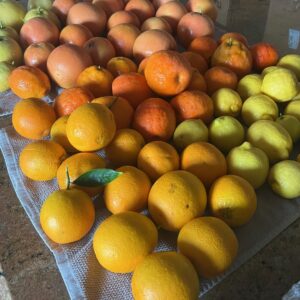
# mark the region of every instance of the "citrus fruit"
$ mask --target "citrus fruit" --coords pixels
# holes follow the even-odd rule
[[[104,159],[95,153],[77,153],[67,158],[63,162],[59,167],[56,174],[57,178],[57,182],[60,189],[67,189],[68,185],[67,170],[71,181],[72,182],[77,179],[79,176],[91,170],[96,169],[100,169],[105,168],[105,163]],[[70,189],[76,188],[85,191],[88,195],[93,196],[97,194],[102,191],[102,187],[88,187],[78,186],[72,183],[70,184]]]
[[[289,102],[285,108],[284,113],[285,114],[295,116],[299,121],[300,119],[300,99],[298,100],[293,100]]]
[[[229,88],[219,88],[212,96],[213,104],[214,108],[214,112],[215,116],[222,116],[226,115],[234,117],[237,117],[240,113],[242,106],[242,100],[239,94],[235,91]]]
[[[157,29],[165,31],[171,34],[172,34],[172,29],[168,21],[161,17],[152,17],[147,19],[146,19],[141,26],[141,31],[143,32],[148,30]]]
[[[56,177],[56,173],[59,167],[62,162],[66,157],[66,152],[63,147],[56,143],[52,141],[38,141],[31,143],[27,144],[22,150],[20,154],[19,160],[19,164],[20,168],[24,175],[33,180],[38,181],[45,181],[50,180]]]
[[[161,176],[153,185],[150,191],[148,201],[148,210],[155,223],[162,227],[163,229],[171,231],[178,231],[189,221],[203,214],[205,210],[207,201],[207,197],[205,188],[201,181],[194,175],[189,172],[181,170],[176,171],[171,171]]]
[[[94,0],[93,3],[96,6],[100,6],[105,12],[107,16],[108,17],[109,17],[115,12],[122,10],[124,7],[124,1],[120,0]]]
[[[198,177],[202,181],[206,187],[209,187],[217,178],[226,174],[227,170],[226,160],[223,154],[213,145],[209,143],[203,142],[195,142],[186,147],[183,152],[181,156],[181,168],[192,173]]]
[[[123,129],[117,130],[113,140],[105,149],[106,156],[110,162],[114,167],[118,167],[126,165],[131,165],[135,166],[137,163],[137,158],[140,151],[145,143],[143,136],[140,133],[133,129],[125,128],[127,129]]]
[[[190,51],[185,51],[181,53],[183,54],[181,55],[185,56],[190,63],[192,67],[196,69],[202,74],[204,74],[208,69],[208,64],[204,57],[201,55],[197,53]]]
[[[262,77],[262,78],[269,73],[275,70],[277,70],[281,68],[282,67],[276,66],[270,66],[266,68],[262,71],[261,75]]]
[[[154,249],[157,243],[158,237],[157,229],[151,220],[145,216],[135,212],[125,212],[113,215],[105,219],[99,226],[94,235],[93,242],[93,246],[98,262],[106,269],[112,272],[119,273],[126,273],[134,271],[137,265],[143,261]]]
[[[0,62],[0,93],[7,91],[10,87],[9,86],[9,77],[14,68],[15,67],[7,62]]]
[[[179,169],[179,156],[174,147],[166,142],[160,141],[154,141],[145,145],[141,150],[138,155],[137,164],[139,169],[143,170],[150,178],[153,182],[157,179],[162,175],[170,171],[173,171]]]
[[[226,153],[232,149],[232,148],[237,146],[241,144],[245,139],[245,131],[241,123],[236,119],[230,116],[222,116],[217,118],[212,121],[209,127],[209,138],[212,144],[214,144],[217,148]]]
[[[212,215],[221,219],[225,222],[232,227],[238,227],[247,224],[253,216],[256,210],[257,206],[257,200],[255,191],[251,184],[246,180],[239,176],[233,175],[226,175],[217,179],[213,184],[210,189],[209,194],[209,198],[208,202]]]
[[[116,77],[122,74],[130,73],[133,72],[137,72],[137,65],[130,59],[126,57],[122,57],[118,56],[120,57],[114,57],[109,60],[107,64],[107,68],[111,73],[114,77]]]
[[[259,120],[252,124],[249,128],[247,134],[247,139],[252,145],[261,149],[266,153],[271,163],[274,163],[280,160],[287,159],[292,149],[293,143],[292,139],[287,130],[277,122],[269,120]]]
[[[60,44],[68,43],[70,44],[74,44],[78,46],[83,47],[87,41],[94,37],[93,36],[91,32],[86,26],[79,24],[71,24],[66,26],[61,30],[59,38]]]
[[[103,148],[107,146],[112,140],[115,134],[116,128],[114,117],[112,113],[105,105],[101,105],[96,103],[89,103],[81,106],[76,109],[69,117],[67,124],[67,136],[71,144],[75,148],[80,151],[95,151]]]
[[[0,22],[6,26],[10,26],[18,30],[21,28],[26,11],[21,3],[10,1],[2,1],[0,4]]]
[[[294,72],[298,79],[299,82],[300,80],[300,55],[298,54],[288,54],[282,57],[281,57],[277,65],[278,66],[288,69]]]
[[[193,68],[192,71],[192,77],[190,82],[187,88],[187,90],[198,90],[203,92],[207,92],[207,85],[204,77],[197,69]]]
[[[155,10],[151,1],[147,0],[129,0],[124,9],[126,11],[128,11],[134,13],[139,19],[141,23],[147,19],[154,16],[155,12]]]
[[[173,139],[174,144],[177,149],[182,150],[192,143],[200,141],[206,142],[208,139],[208,129],[204,123],[201,119],[189,119],[191,120],[186,120],[180,123],[176,128],[174,132]]]
[[[106,207],[111,213],[115,214],[127,211],[136,211],[138,212],[144,210],[147,206],[148,195],[151,187],[151,182],[147,175],[142,171],[132,166],[124,166],[117,169],[117,171],[124,173],[117,178],[111,182],[106,185],[104,189],[104,200]]]
[[[188,11],[198,12],[199,13],[204,14],[208,16],[215,22],[217,18],[218,14],[218,10],[216,5],[214,1],[208,0],[188,0],[185,5]]]
[[[223,221],[214,217],[200,217],[190,221],[184,226],[179,233],[177,243],[179,251],[191,261],[200,275],[206,278],[212,278],[223,273],[225,271],[231,266],[238,252],[238,241],[236,236],[232,229]]]
[[[294,143],[295,143],[299,140],[300,136],[300,122],[295,116],[289,115],[282,115],[276,119],[276,122],[283,126],[288,132],[290,135]]]
[[[11,64],[14,62],[15,66],[18,66],[22,64],[23,58],[22,50],[19,44],[13,38],[9,37],[0,37],[0,62],[7,62]]]
[[[217,47],[217,43],[213,38],[208,36],[207,37],[201,36],[203,37],[197,37],[194,39],[193,39],[188,48],[188,51],[190,51],[201,54],[206,60],[209,60],[213,54]]]
[[[288,160],[284,160],[275,164],[270,170],[268,181],[271,187],[274,192],[282,197],[287,199],[291,199],[296,198],[300,196],[299,179],[300,181],[300,163],[297,161]]]
[[[121,24],[132,24],[139,28],[141,24],[138,18],[133,12],[121,10],[119,10],[115,12],[109,17],[107,24],[107,29],[109,30],[115,26]]]
[[[148,256],[138,265],[133,274],[131,285],[132,289],[132,294],[135,300],[144,300],[149,299],[148,295],[151,295],[151,299],[169,299],[186,300],[197,299],[200,289],[198,275],[190,261],[185,257],[179,253],[173,252],[158,252]]]
[[[53,108],[48,104],[40,99],[30,98],[28,99],[20,100],[15,106],[13,111],[12,118],[12,123],[15,130],[22,136],[29,139],[41,139],[49,134],[52,124],[56,121],[56,116]]]
[[[278,116],[279,112],[277,104],[271,98],[267,96],[262,94],[258,94],[250,97],[243,103],[242,110],[241,114],[242,114],[243,121],[244,121],[246,125],[250,126],[252,124],[256,121],[261,120],[271,120],[275,121]]]
[[[243,100],[244,100],[250,97],[261,93],[262,79],[262,75],[256,74],[249,74],[240,79],[239,83],[238,81],[237,91]]]
[[[61,244],[65,244],[77,241],[83,238],[90,230],[93,225],[95,218],[95,209],[91,199],[85,192],[75,189],[70,190],[58,190],[49,195],[43,204],[40,213],[40,222],[43,230],[50,239],[55,242]]]
[[[226,158],[227,162],[228,169],[228,173],[239,176],[243,178],[249,182],[255,189],[263,185],[266,180],[269,170],[269,161],[268,157],[263,150],[253,146],[249,142],[245,142],[239,146],[232,149],[228,154]]]

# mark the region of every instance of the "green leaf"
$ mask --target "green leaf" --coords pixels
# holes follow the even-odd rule
[[[112,181],[122,174],[122,172],[120,172],[110,169],[94,169],[85,173],[80,176],[75,180],[71,183],[81,186],[90,187],[95,187],[102,186]]]

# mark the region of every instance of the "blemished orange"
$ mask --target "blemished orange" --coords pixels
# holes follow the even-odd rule
[[[51,87],[49,78],[43,71],[36,67],[30,66],[20,66],[12,71],[8,79],[9,86],[14,94],[23,99],[32,98],[41,98],[45,96],[49,93]]]
[[[102,96],[104,97],[100,97],[93,100],[92,103],[96,103],[106,105],[112,112],[114,116],[117,130],[118,129],[127,128],[129,128],[132,121],[134,111],[132,107],[128,101],[125,98],[116,96]]]
[[[77,241],[83,238],[90,230],[95,220],[95,209],[91,198],[85,192],[75,189],[70,190],[58,190],[49,195],[43,203],[40,213],[40,223],[42,228],[48,237],[53,241],[60,244],[65,244]]]
[[[189,172],[182,170],[178,170],[169,172],[161,176],[152,186],[149,194],[148,203],[148,210],[155,223],[162,227],[163,229],[171,231],[178,231],[187,223],[193,219],[204,214],[207,202],[207,197],[205,188],[203,184],[196,176]]]
[[[147,62],[144,73],[147,82],[149,86],[152,90],[158,94],[165,96],[172,96],[177,94],[181,92],[186,89],[190,82],[192,77],[192,68],[188,60],[180,53],[174,51],[168,50],[163,50],[155,53],[150,56]]]
[[[175,130],[176,124],[176,118],[175,113],[171,105],[166,101],[160,98],[148,98],[137,107],[134,115],[132,127],[142,134],[146,141],[159,140],[167,141],[171,138]]]
[[[208,94],[211,95],[216,91],[221,88],[230,88],[234,90],[236,89],[238,82],[238,78],[236,74],[233,71],[226,67],[220,66],[216,66],[207,70],[204,76],[206,81],[208,90]]]
[[[116,77],[122,74],[130,73],[133,72],[137,72],[137,66],[134,61],[126,57],[117,56],[119,57],[114,57],[109,60],[106,67],[111,73],[114,77]]]
[[[254,214],[256,210],[257,206],[257,199],[255,191],[251,184],[240,176],[232,175],[226,175],[217,179],[213,184],[210,189],[209,194],[209,205],[212,215],[221,219],[225,222],[232,227],[238,227],[246,224],[250,221]]]
[[[208,66],[207,62],[204,57],[200,54],[190,51],[181,52],[183,53],[181,54],[184,55],[188,60],[193,68],[195,68],[202,74],[203,74],[208,70]]]
[[[51,140],[61,145],[68,153],[73,153],[78,151],[70,144],[70,143],[67,137],[66,128],[68,117],[69,116],[63,116],[59,118],[53,123],[53,124],[50,131],[50,136]]]
[[[112,84],[112,91],[114,96],[123,97],[129,101],[133,108],[135,108],[146,99],[152,97],[153,94],[146,81],[145,77],[141,74],[132,72],[132,73],[123,74],[115,78]]]
[[[174,251],[175,252],[157,252],[148,256],[138,265],[133,274],[132,281],[131,280],[132,293],[135,300],[146,300],[145,295],[151,294],[152,299],[175,299],[179,300],[188,299],[197,299],[200,289],[198,276],[196,271],[190,261],[183,255]]]
[[[173,98],[170,102],[175,111],[178,123],[188,119],[200,119],[207,124],[212,120],[214,112],[213,102],[211,98],[205,93],[197,90],[188,90],[179,94]]]
[[[115,167],[120,167],[126,165],[131,165],[135,166],[137,163],[137,158],[140,151],[145,144],[144,138],[140,133],[133,129],[127,128],[125,129],[121,129],[117,131],[114,138],[110,144],[105,148],[105,152],[107,157],[111,164]]]
[[[95,233],[93,239],[93,248],[98,262],[106,269],[112,272],[119,273],[128,273],[134,271],[137,265],[143,261],[154,249],[157,244],[158,238],[158,233],[156,228],[152,221],[148,217],[136,212],[124,212],[107,217],[101,224],[100,224]]]
[[[56,121],[56,116],[53,107],[51,106],[41,99],[30,98],[21,100],[15,105],[12,116],[12,124],[15,130],[22,136],[28,139],[32,139],[37,140],[41,139],[45,137],[49,134],[52,124]]]
[[[202,181],[206,187],[210,187],[213,182],[218,178],[227,174],[227,167],[226,160],[224,156],[221,151],[217,149],[214,145],[206,142],[195,142],[186,147],[183,152],[181,156],[181,168],[192,173],[198,177]]]
[[[188,84],[187,90],[196,90],[207,93],[207,85],[204,77],[197,69],[193,69],[192,78],[189,85]]]
[[[232,264],[238,252],[238,240],[233,230],[223,221],[214,217],[206,216],[197,218],[191,221],[184,226],[179,233],[177,241],[177,246],[180,252],[190,260],[196,269],[199,275],[209,279],[215,277],[226,271]]]
[[[138,168],[144,171],[150,178],[153,181],[157,180],[161,176],[166,173],[170,171],[178,170],[180,161],[179,155],[173,146],[165,142],[161,141],[154,141],[145,145],[138,154],[137,163]]]
[[[56,177],[57,170],[62,162],[67,156],[66,152],[62,146],[55,142],[43,140],[44,141],[38,141],[27,144],[22,150],[19,157],[19,164],[20,168],[24,175],[31,179],[35,181],[44,181],[51,180]]]
[[[115,214],[127,211],[134,211],[139,212],[147,208],[148,199],[148,195],[151,187],[151,183],[149,178],[144,172],[133,166],[122,166],[116,170],[123,173],[111,182],[105,185],[104,192],[104,200],[106,207],[111,213]]]
[[[111,73],[106,69],[101,67],[102,66],[90,66],[84,70],[80,73],[77,79],[77,85],[80,87],[86,88],[88,90],[96,97],[106,96],[112,94],[112,87],[113,77]]]
[[[58,169],[56,174],[57,178],[57,182],[60,189],[67,189],[68,185],[67,170],[68,170],[71,182],[75,180],[80,176],[85,173],[93,169],[100,169],[105,168],[106,165],[104,159],[95,153],[85,153],[81,152],[83,153],[78,153],[71,156],[64,160]],[[81,190],[85,192],[91,196],[95,196],[104,189],[101,187],[87,187],[79,186],[74,184],[70,184],[70,189],[76,188]]]
[[[197,38],[193,39],[188,48],[188,51],[190,51],[201,54],[208,62],[210,59],[217,47],[217,42],[211,37],[195,37]]]
[[[92,100],[94,99],[94,97],[92,93],[88,90],[84,88],[80,87],[73,87],[75,88],[64,89],[61,93],[61,94],[56,97],[54,103],[54,109],[57,115],[58,116],[62,116],[69,115],[77,108],[81,105],[88,103]]]
[[[70,142],[73,147],[80,151],[87,151],[87,152],[100,150],[108,145],[112,140],[115,134],[116,126],[113,114],[105,105],[94,103],[89,103],[81,106],[76,109],[69,117],[67,124],[67,136]]]

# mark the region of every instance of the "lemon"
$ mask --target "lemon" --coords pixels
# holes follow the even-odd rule
[[[262,71],[261,77],[262,76],[263,77],[269,73],[275,70],[277,70],[281,68],[282,67],[276,66],[270,66],[266,68]]]
[[[295,100],[290,101],[286,107],[284,111],[284,114],[289,115],[295,116],[300,122],[300,99],[298,100],[295,99]]]
[[[173,137],[173,141],[176,148],[180,150],[184,149],[189,145],[195,142],[202,141],[204,142],[208,140],[208,129],[207,127],[201,119],[190,119],[182,122],[176,127]]]
[[[100,224],[95,233],[93,239],[93,248],[98,262],[106,269],[112,272],[119,273],[126,273],[134,271],[137,265],[143,261],[154,249],[157,243],[158,237],[158,233],[156,228],[152,221],[147,217],[135,212],[124,212],[110,216]]]
[[[242,101],[240,95],[235,91],[229,88],[222,88],[218,90],[212,95],[212,99],[214,104],[214,112],[215,116],[220,116],[227,115],[235,117],[238,116],[241,110],[242,105]]]
[[[300,136],[300,122],[295,116],[289,115],[283,115],[276,119],[276,123],[277,122],[283,126],[289,133],[292,138],[294,143],[295,143],[299,140]]]
[[[256,74],[249,74],[245,76],[239,81],[237,88],[237,91],[243,100],[244,100],[250,97],[258,94],[261,92],[262,80],[262,75]]]
[[[268,181],[271,187],[274,192],[282,197],[289,199],[295,198],[300,196],[300,184],[299,186],[300,178],[300,163],[296,161],[290,160],[285,160],[276,164],[271,168],[269,176]]]
[[[226,158],[227,161],[228,171],[229,174],[237,175],[245,179],[256,189],[263,185],[267,178],[269,170],[269,162],[268,157],[263,150],[253,146],[249,142],[245,142],[239,146],[232,149],[228,154]]]
[[[265,95],[261,94],[253,96],[252,96],[247,99],[244,103],[242,109],[242,117],[245,123],[249,126],[253,123],[258,120],[273,120],[275,121],[278,116],[278,108],[276,103],[269,97]]]
[[[292,149],[293,143],[292,139],[287,130],[283,126],[278,123],[274,121],[266,120],[259,120],[252,124],[249,128],[247,134],[247,140],[256,147],[262,149],[267,155],[271,163],[274,163],[278,161],[283,160],[288,158]]]
[[[283,68],[279,68],[272,71],[268,73],[264,76],[262,85],[261,92],[271,97],[276,101],[281,102],[285,102],[290,100],[297,95],[298,91],[298,83],[296,75],[292,71]]]
[[[280,59],[277,65],[281,67],[283,67],[289,69],[295,73],[299,81],[300,81],[300,55],[298,54],[287,54]]]
[[[223,152],[228,152],[234,147],[240,145],[244,140],[245,136],[245,132],[243,127],[241,123],[236,119],[230,116],[222,116],[214,119],[210,125],[209,130],[209,137],[212,144],[213,144]]]
[[[152,299],[177,300],[196,300],[200,291],[199,281],[197,273],[190,261],[184,255],[174,252],[159,252],[147,256],[143,262],[137,266],[133,274],[131,285],[133,297],[136,300],[148,300]]]

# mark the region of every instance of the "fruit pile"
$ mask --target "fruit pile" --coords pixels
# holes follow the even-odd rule
[[[226,33],[217,41],[214,36],[217,11],[213,0],[190,0],[184,5],[179,1],[157,0],[99,0],[80,2],[73,0],[29,0],[27,13],[18,2],[3,0],[0,5],[0,91],[9,89],[21,99],[14,107],[12,118],[13,127],[21,137],[31,140],[20,153],[19,164],[23,174],[31,180],[42,181],[57,179],[59,189],[45,199],[40,212],[41,227],[52,241],[62,244],[78,241],[88,234],[95,222],[95,208],[91,198],[101,194],[106,208],[113,214],[100,224],[93,237],[94,252],[101,266],[112,272],[123,273],[133,272],[132,291],[134,299],[197,299],[200,287],[198,277],[212,278],[226,271],[235,259],[238,251],[238,240],[232,228],[245,225],[252,219],[257,207],[256,190],[268,181],[274,192],[285,198],[293,199],[300,196],[300,160],[289,160],[293,145],[300,139],[300,55],[290,54],[280,58],[274,46],[263,42],[250,46],[245,36],[239,33]],[[152,254],[158,242],[158,230],[178,232],[177,244],[179,252],[160,252]],[[51,105],[42,100],[55,84],[63,89]]]

